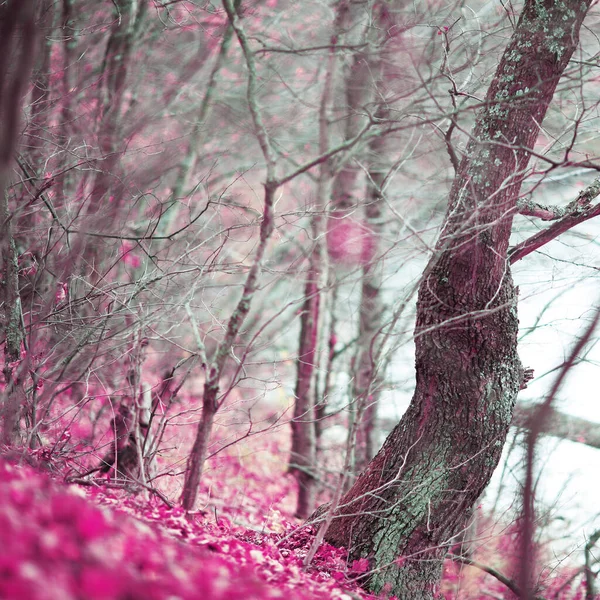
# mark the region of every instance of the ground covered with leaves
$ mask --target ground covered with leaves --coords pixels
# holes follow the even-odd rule
[[[4,600],[143,600],[181,599],[226,600],[308,599],[363,600],[376,598],[360,589],[360,583],[368,567],[367,561],[347,562],[345,550],[322,544],[309,568],[304,567],[305,558],[314,539],[314,530],[274,511],[264,517],[261,528],[256,512],[247,515],[245,527],[239,524],[240,508],[233,513],[226,508],[203,510],[188,520],[178,506],[172,506],[156,495],[133,494],[101,484],[86,486],[67,484],[34,466],[0,458],[0,597]],[[492,577],[478,571],[465,572],[464,568],[448,563],[444,587],[446,598],[506,597],[507,588]],[[581,584],[575,591],[564,577],[555,580],[548,596],[573,600],[585,597]]]

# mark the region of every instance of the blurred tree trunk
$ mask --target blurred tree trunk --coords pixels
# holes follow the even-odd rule
[[[37,17],[38,27],[41,33],[39,44],[39,49],[33,71],[31,101],[31,113],[27,135],[27,148],[31,163],[37,171],[44,163],[44,156],[45,139],[47,135],[48,124],[51,114],[50,95],[51,55],[54,43],[54,20],[55,10],[54,3],[50,0],[39,0],[37,7]]]
[[[350,462],[352,474],[359,473],[373,456],[373,431],[379,383],[374,381],[376,366],[373,353],[375,337],[380,330],[383,316],[380,288],[381,269],[379,252],[382,229],[382,201],[379,190],[384,178],[383,165],[384,135],[371,139],[366,153],[374,160],[366,187],[361,186],[362,167],[353,155],[337,174],[333,185],[332,208],[328,223],[329,251],[332,261],[346,259],[340,246],[358,244],[360,248],[357,258],[362,271],[359,329],[355,355],[351,363],[352,397],[350,401],[350,418],[349,435],[354,437],[349,443],[354,452]],[[356,51],[345,78],[346,117],[344,135],[346,140],[355,138],[376,112],[380,120],[387,115],[381,105],[385,94],[382,88],[382,78],[385,47],[390,38],[399,33],[388,5],[377,1],[371,6],[366,3],[358,3],[353,7],[350,19],[352,23],[358,23],[366,14],[370,17],[363,22],[352,40],[361,50]],[[394,9],[405,3],[399,1],[395,3]],[[332,277],[335,282],[335,270]]]
[[[312,512],[316,482],[313,471],[317,458],[317,449],[322,428],[318,422],[326,417],[327,398],[318,395],[328,389],[328,374],[325,373],[323,390],[317,390],[318,370],[320,366],[326,368],[330,361],[322,361],[320,356],[325,345],[330,345],[336,334],[333,328],[325,335],[323,330],[324,318],[323,306],[326,287],[337,287],[335,270],[331,268],[329,282],[326,273],[328,256],[333,263],[346,260],[345,250],[356,244],[362,244],[365,231],[361,225],[355,226],[356,213],[361,213],[363,202],[357,195],[360,166],[353,158],[363,147],[358,143],[345,159],[343,166],[335,175],[329,164],[322,165],[319,177],[319,188],[311,223],[313,245],[305,287],[305,300],[302,310],[294,419],[292,423],[292,447],[290,469],[299,480],[299,495],[296,516],[305,517]],[[387,41],[389,33],[382,33],[377,25],[388,25],[388,9],[380,2],[373,6],[367,2],[350,3],[342,1],[338,3],[329,66],[321,106],[320,129],[321,134],[320,153],[326,152],[330,126],[328,115],[337,64],[335,47],[344,35],[344,44],[357,47],[345,77],[345,108],[347,112],[344,125],[344,141],[356,139],[369,123],[381,66],[379,40]],[[363,412],[354,400],[351,409],[355,419],[360,419]],[[332,357],[332,348],[328,347],[328,356]],[[327,239],[327,253],[323,240]]]
[[[123,204],[125,174],[120,165],[122,155],[128,143],[128,135],[122,130],[125,124],[123,118],[128,78],[135,46],[139,41],[142,24],[146,16],[147,0],[115,0],[112,24],[102,67],[102,84],[100,88],[98,128],[97,132],[100,156],[99,165],[87,203],[88,229],[100,231],[107,228],[114,228],[115,218]],[[84,241],[85,247],[83,257],[89,268],[98,271],[100,254],[99,242],[97,238],[90,238]]]
[[[103,457],[99,471],[106,473],[112,470],[118,476],[146,486],[150,475],[154,470],[153,457],[150,452],[152,443],[150,426],[153,408],[151,387],[144,380],[144,365],[149,340],[142,337],[139,329],[134,336],[132,346],[127,356],[129,363],[126,379],[130,387],[128,395],[123,396],[111,422],[111,429],[114,435],[114,441],[108,453]]]
[[[198,109],[198,113],[189,136],[186,152],[178,168],[176,178],[168,201],[162,213],[158,229],[159,234],[166,235],[177,220],[182,199],[186,196],[189,183],[198,161],[199,151],[202,146],[207,124],[211,115],[218,86],[220,71],[224,68],[233,38],[233,28],[230,23],[225,31],[213,66],[209,75],[203,97]],[[207,51],[202,48],[197,59],[189,63],[186,70],[190,72],[200,67],[207,58]],[[234,0],[234,10],[238,14],[242,0]]]
[[[354,452],[350,475],[356,475],[364,470],[374,453],[374,428],[381,381],[377,360],[377,338],[382,328],[384,308],[381,290],[382,267],[381,262],[384,205],[381,192],[384,184],[387,159],[385,136],[379,136],[370,141],[367,151],[369,168],[364,198],[355,198],[359,167],[354,161],[341,172],[336,181],[339,197],[335,202],[339,216],[345,211],[361,209],[364,229],[361,236],[361,294],[359,308],[359,329],[355,355],[352,361],[352,383],[351,416],[355,422],[349,429],[349,435],[356,436],[351,442]],[[376,120],[383,121],[389,116],[385,104],[385,91],[382,87],[386,45],[392,37],[402,31],[395,23],[389,6],[383,3],[376,3],[373,10],[373,21],[369,22],[364,37],[366,44],[365,51],[356,54],[350,75],[347,79],[347,103],[352,116],[348,121],[347,137],[353,135],[368,117],[368,111],[376,114]]]
[[[354,464],[354,473],[358,474],[364,470],[374,454],[374,434],[377,409],[382,381],[379,362],[379,340],[383,325],[385,308],[382,292],[382,270],[381,259],[382,237],[384,233],[384,204],[382,193],[385,177],[382,156],[385,149],[384,137],[374,138],[369,147],[372,158],[364,210],[367,232],[363,246],[364,261],[361,284],[361,295],[359,311],[359,330],[357,348],[357,353],[354,359],[353,400],[356,406],[357,417]]]
[[[9,206],[10,175],[18,140],[24,94],[29,80],[36,40],[35,13],[35,2],[31,0],[11,0],[0,7],[0,272],[1,276],[0,299],[0,342],[4,343],[4,366],[3,371],[5,385],[1,399],[0,414],[2,421],[1,441],[6,444],[18,443],[20,435],[20,423],[24,397],[20,382],[25,365],[21,361],[23,334],[18,275],[18,258],[13,236],[12,220],[13,214]]]
[[[314,509],[317,487],[317,481],[315,471],[319,429],[316,424],[317,412],[323,410],[322,400],[316,398],[319,366],[323,363],[320,355],[324,338],[322,330],[323,320],[323,295],[326,291],[328,280],[327,272],[328,268],[325,241],[328,205],[332,192],[333,177],[331,160],[326,160],[320,166],[316,195],[311,208],[311,247],[304,289],[304,302],[302,307],[293,418],[291,422],[292,436],[289,464],[289,471],[298,480],[298,495],[296,513],[297,518],[307,518]],[[338,3],[319,111],[319,151],[322,155],[328,150],[330,142],[330,114],[334,88],[337,59],[336,47],[344,31],[349,11],[348,3],[344,0]]]
[[[577,46],[580,27],[591,2],[544,2],[528,0],[493,79],[453,185],[440,238],[422,278],[417,307],[416,342],[416,389],[408,410],[371,463],[341,500],[340,508],[325,537],[331,544],[348,546],[351,559],[368,558],[371,569],[370,588],[413,600],[430,600],[437,596],[445,551],[465,525],[473,504],[488,484],[502,452],[523,375],[517,352],[517,299],[506,255],[519,191],[540,126],[560,78]]]

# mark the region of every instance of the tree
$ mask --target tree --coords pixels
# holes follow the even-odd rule
[[[443,558],[449,546],[465,525],[472,506],[486,486],[500,458],[524,372],[517,354],[517,293],[513,285],[507,251],[512,221],[517,209],[519,193],[544,115],[579,40],[579,30],[591,2],[547,2],[527,0],[491,83],[450,192],[447,214],[434,252],[422,276],[417,306],[416,342],[416,389],[408,410],[371,463],[343,498],[325,537],[330,543],[348,546],[351,558],[368,558],[372,569],[369,585],[373,591],[385,590],[401,597],[431,599],[437,594]]]
[[[379,237],[382,232],[382,210],[379,185],[384,181],[383,165],[372,166],[365,200],[361,199],[361,168],[356,158],[368,154],[377,157],[370,162],[377,162],[387,131],[383,129],[366,144],[357,144],[335,165],[331,160],[320,166],[311,220],[312,247],[310,253],[302,309],[290,461],[290,471],[296,476],[299,486],[297,516],[305,519],[312,511],[317,486],[316,467],[319,442],[327,408],[328,380],[332,362],[323,361],[322,355],[330,357],[334,351],[335,321],[327,329],[325,304],[334,304],[340,282],[336,267],[349,259],[365,272],[362,278],[357,355],[354,360],[352,394],[349,404],[350,421],[349,434],[357,438],[352,470],[362,470],[372,455],[373,429],[378,381],[375,372],[375,338],[380,331],[383,317],[383,304],[378,292],[380,271]],[[332,132],[332,114],[334,105],[343,124],[343,140],[361,140],[372,123],[384,122],[380,97],[384,46],[394,34],[388,7],[383,3],[337,2],[319,114],[320,153],[326,152]],[[341,69],[338,45],[352,49],[346,70]],[[341,91],[335,103],[337,71],[343,72]],[[325,371],[323,385],[319,385],[319,370]],[[352,257],[347,256],[350,246],[355,246]]]
[[[13,218],[9,206],[11,170],[17,145],[22,103],[34,57],[34,50],[36,35],[34,12],[34,1],[26,0],[22,2],[9,2],[0,8],[0,212],[0,272],[2,280],[0,291],[0,303],[2,310],[0,321],[2,336],[5,340],[3,373],[6,385],[1,399],[0,412],[2,423],[1,440],[8,445],[18,441],[23,402],[22,381],[24,368],[21,364],[23,335],[21,307],[18,278],[18,260],[13,231]]]
[[[440,560],[497,462],[522,374],[516,352],[515,298],[508,266],[573,226],[598,214],[598,181],[563,209],[540,205],[518,190],[533,168],[542,178],[562,167],[598,168],[591,159],[574,160],[588,151],[581,133],[594,127],[588,94],[578,94],[584,109],[565,127],[572,105],[563,99],[579,91],[593,60],[568,63],[582,17],[579,4],[528,0],[518,29],[511,8],[475,0],[482,32],[454,20],[463,3],[415,1],[264,2],[149,2],[145,0],[43,0],[3,3],[0,46],[14,49],[0,56],[1,89],[23,90],[0,95],[0,119],[17,127],[2,127],[1,300],[3,375],[0,385],[6,441],[26,452],[63,452],[80,475],[106,471],[175,499],[192,513],[199,495],[220,493],[212,483],[221,456],[241,437],[293,426],[291,469],[301,482],[298,515],[308,515],[318,490],[326,497],[328,483],[338,477],[327,533],[332,542],[349,545],[351,557],[370,560],[373,587],[433,595]],[[398,380],[390,347],[409,337],[398,320],[412,293],[402,293],[404,251],[424,263],[423,246],[433,254],[421,282],[417,328],[417,388],[413,404],[377,459],[366,468],[374,450],[372,413],[384,378],[391,391]],[[554,114],[543,130],[573,137],[562,158],[533,145],[556,82],[564,72]],[[516,212],[557,222],[507,251],[509,233],[523,230],[510,224]],[[588,428],[589,444],[600,444],[589,425],[554,413],[542,429],[579,440],[582,426]],[[480,100],[480,82],[496,66],[493,49],[512,28],[516,31],[486,100]],[[443,215],[438,200],[457,172],[442,236],[433,252],[430,242]],[[283,434],[276,442],[281,479],[290,448]],[[336,472],[340,439],[349,430],[343,475]],[[347,486],[364,466],[366,470],[342,501]],[[20,35],[33,21],[40,36]],[[481,109],[473,135],[468,135],[476,107]],[[28,6],[26,24],[12,19]]]

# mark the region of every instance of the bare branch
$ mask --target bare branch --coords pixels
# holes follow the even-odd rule
[[[593,448],[600,449],[600,424],[578,417],[564,413],[551,407],[543,424],[542,432],[547,435],[570,441],[587,445]],[[528,406],[522,405],[517,405],[512,422],[512,426],[527,427],[539,408],[538,404]]]
[[[459,562],[479,569],[484,572],[489,574],[495,578],[513,592],[517,597],[521,598],[521,592],[516,583],[495,569],[491,567],[475,561],[469,558],[452,553],[448,553],[447,557],[456,562]],[[532,600],[545,600],[541,597],[537,596]]]
[[[548,228],[541,231],[513,248],[509,252],[509,262],[512,264],[538,249],[575,226],[590,219],[600,215],[600,204],[590,207],[591,202],[600,194],[600,177],[595,179],[593,183],[580,193],[577,198],[566,207],[566,215]]]
[[[239,17],[236,12],[232,0],[223,0],[223,5],[240,44],[244,55],[248,71],[247,101],[258,140],[267,165],[267,181],[274,181],[276,157],[273,151],[257,100],[257,80],[256,65],[254,57],[254,53],[250,48],[248,39]]]

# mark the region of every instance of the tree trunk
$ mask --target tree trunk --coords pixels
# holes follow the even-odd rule
[[[23,98],[28,83],[36,41],[35,4],[32,0],[21,0],[17,2],[10,1],[0,8],[0,310],[0,343],[4,343],[4,373],[5,387],[1,398],[0,415],[2,422],[1,442],[7,444],[13,444],[19,441],[21,416],[24,400],[20,381],[24,366],[21,362],[23,335],[18,276],[18,259],[13,234],[12,220],[14,216],[9,206],[9,188],[11,168],[17,146]]]
[[[331,196],[333,179],[331,160],[326,160],[320,166],[316,196],[312,207],[311,224],[312,243],[306,280],[301,321],[294,413],[291,423],[292,433],[289,468],[298,481],[298,495],[296,513],[297,518],[307,518],[314,509],[317,482],[315,475],[317,443],[316,406],[322,402],[316,398],[318,364],[322,364],[319,354],[324,337],[322,333],[321,296],[326,292],[328,263],[323,241],[325,229],[327,207]],[[330,137],[330,116],[335,74],[337,64],[336,47],[343,34],[348,12],[347,1],[338,3],[327,64],[324,87],[321,96],[319,115],[319,151],[322,155],[328,150]]]
[[[182,506],[187,513],[194,509],[205,462],[208,452],[209,443],[215,416],[219,408],[217,396],[219,391],[219,385],[214,385],[210,386],[205,384],[204,390],[202,414],[198,427],[193,447],[191,451],[188,459],[185,484],[181,496],[181,502]]]
[[[241,47],[248,71],[247,100],[256,134],[266,165],[266,180],[264,184],[264,197],[263,212],[260,224],[258,244],[254,259],[246,277],[241,297],[229,319],[225,333],[215,352],[213,359],[208,367],[204,387],[202,418],[197,430],[194,446],[188,458],[186,474],[181,500],[186,512],[193,510],[197,496],[198,488],[207,454],[208,445],[214,417],[219,408],[219,400],[220,382],[227,359],[231,354],[240,329],[250,310],[251,304],[258,286],[267,245],[274,228],[274,195],[280,184],[275,178],[276,160],[257,100],[257,79],[255,59],[249,45],[247,36],[232,0],[223,0],[223,5]]]
[[[354,364],[353,400],[356,405],[357,419],[354,470],[355,474],[362,472],[373,457],[375,448],[374,439],[374,432],[382,375],[379,371],[379,342],[385,309],[382,293],[381,239],[384,231],[383,219],[384,215],[384,204],[382,196],[382,188],[385,178],[380,156],[384,149],[384,139],[380,137],[372,141],[369,148],[375,157],[375,163],[370,170],[365,210],[366,224],[368,233],[362,249],[365,259],[362,276],[359,327],[359,336]]]
[[[317,401],[315,397],[317,370],[319,359],[319,349],[321,313],[321,297],[326,280],[323,275],[325,259],[322,239],[323,231],[323,215],[318,208],[312,218],[312,230],[314,245],[311,253],[304,294],[305,298],[302,309],[293,419],[291,423],[292,435],[292,442],[290,454],[289,470],[295,477],[298,483],[298,496],[296,514],[297,518],[305,518],[310,515],[314,507],[316,491],[315,469],[317,441],[316,416]]]
[[[226,59],[233,39],[233,27],[229,24],[224,33],[215,62],[211,70],[203,97],[200,103],[197,116],[189,136],[186,152],[178,168],[177,175],[168,202],[161,215],[158,231],[160,235],[167,235],[173,225],[177,220],[182,200],[187,193],[187,186],[196,166],[199,150],[202,146],[204,132],[213,108],[215,96],[218,86],[219,74],[226,63]],[[242,0],[234,0],[234,11],[238,12]],[[198,64],[202,64],[208,57],[202,56],[197,59]]]
[[[39,48],[37,60],[33,70],[31,100],[31,113],[27,136],[27,148],[31,163],[36,170],[44,163],[43,154],[50,115],[50,89],[51,67],[50,61],[54,43],[53,34],[54,28],[53,24],[54,18],[54,3],[49,0],[40,0],[37,6],[37,16],[38,26],[43,35],[39,41]],[[31,221],[33,226],[34,217],[30,216]]]
[[[383,308],[379,291],[381,284],[381,265],[377,264],[380,244],[382,201],[379,191],[384,175],[380,169],[368,173],[372,180],[367,183],[366,196],[361,177],[362,169],[359,163],[351,158],[337,174],[333,185],[332,210],[328,230],[330,241],[329,251],[333,261],[337,258],[346,259],[339,246],[352,241],[344,237],[357,237],[360,250],[357,257],[363,272],[362,277],[358,341],[351,369],[352,393],[349,409],[349,434],[356,438],[349,441],[354,454],[350,462],[352,475],[361,472],[373,456],[373,433],[378,387],[373,378],[375,371],[373,339],[381,328]],[[381,105],[384,94],[381,88],[386,44],[397,31],[393,18],[385,4],[377,2],[371,5],[367,3],[357,3],[351,11],[351,21],[358,32],[351,41],[363,46],[362,50],[356,51],[345,82],[347,116],[345,120],[344,137],[348,140],[357,136],[379,103],[378,117],[383,120],[385,110]],[[381,168],[380,155],[384,148],[384,135],[371,139],[367,150]],[[357,213],[362,222],[353,228],[351,224]],[[349,232],[348,236],[343,235],[344,230]]]
[[[140,27],[146,12],[146,2],[135,0],[115,0],[113,19],[102,68],[102,85],[99,91],[98,145],[101,157],[87,202],[86,211],[86,229],[98,232],[114,227],[115,220],[122,205],[124,183],[126,176],[122,168],[121,159],[128,143],[127,137],[123,130],[124,124],[123,113],[126,102],[127,80]],[[100,277],[101,241],[94,237],[89,237],[80,241],[85,245],[82,255],[85,266],[83,270],[95,272],[96,277]]]
[[[558,82],[578,42],[579,29],[591,2],[546,2],[527,0],[518,24],[500,62],[450,193],[448,209],[439,242],[422,278],[417,307],[416,342],[416,389],[408,410],[373,461],[341,501],[337,519],[332,522],[325,539],[333,544],[348,546],[351,559],[367,557],[373,570],[369,583],[372,590],[393,593],[402,598],[430,600],[437,594],[446,549],[462,530],[472,505],[487,485],[500,458],[521,381],[521,366],[517,353],[517,330],[516,295],[507,258],[507,247],[520,186],[543,119]]]

